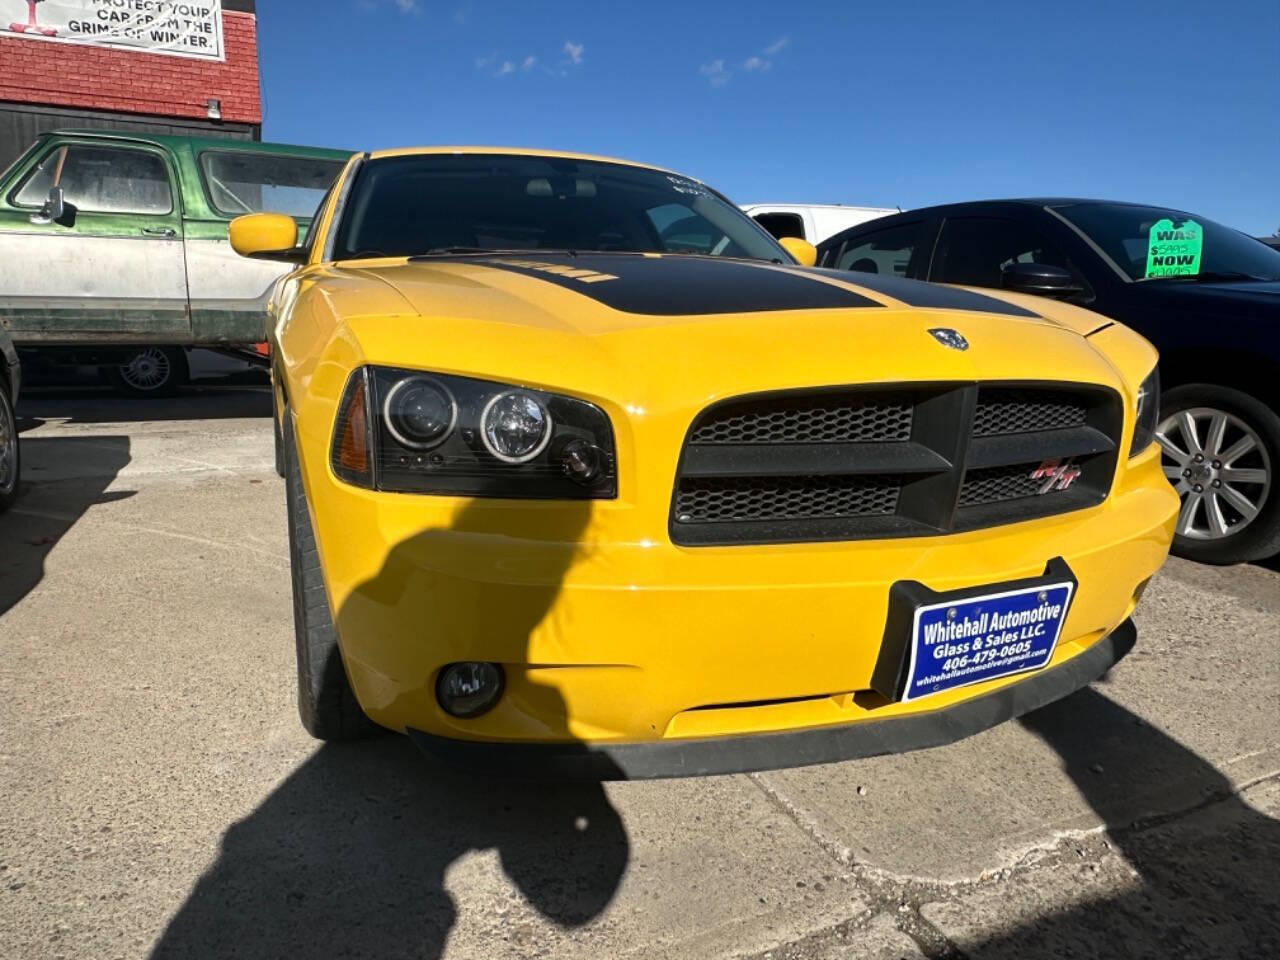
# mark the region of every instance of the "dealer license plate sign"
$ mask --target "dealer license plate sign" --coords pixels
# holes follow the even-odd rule
[[[940,692],[1014,674],[1037,670],[1047,665],[1054,653],[1075,586],[1068,580],[917,606],[914,614],[910,664],[902,700],[913,700]]]

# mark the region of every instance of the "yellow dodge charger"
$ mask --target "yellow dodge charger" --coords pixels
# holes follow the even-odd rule
[[[295,262],[270,303],[278,437],[287,484],[301,717],[319,739],[352,738],[386,726],[451,762],[508,773],[632,777],[717,773],[822,762],[932,746],[961,738],[1071,693],[1107,671],[1136,641],[1130,614],[1166,555],[1178,506],[1151,436],[1158,419],[1155,351],[1141,337],[1101,316],[1052,301],[924,284],[892,276],[811,270],[812,247],[777,243],[711,187],[666,170],[590,156],[514,149],[432,148],[353,156],[300,246],[293,221],[271,213],[240,218],[230,230],[239,253]]]

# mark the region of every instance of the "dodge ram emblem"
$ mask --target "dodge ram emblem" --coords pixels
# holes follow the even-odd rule
[[[968,350],[969,344],[965,337],[956,330],[949,328],[932,328],[927,331],[942,345],[961,351]]]
[[[1044,482],[1037,491],[1037,495],[1043,495],[1055,490],[1068,490],[1081,475],[1081,468],[1075,464],[1071,457],[1064,462],[1058,459],[1049,459],[1044,461],[1031,473],[1030,478],[1034,480],[1043,480]]]

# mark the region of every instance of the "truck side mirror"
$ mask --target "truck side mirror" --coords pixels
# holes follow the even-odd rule
[[[30,215],[29,219],[32,224],[39,225],[48,225],[52,223],[61,221],[65,215],[66,208],[63,188],[59,186],[52,186],[49,191],[48,197],[38,212]]]

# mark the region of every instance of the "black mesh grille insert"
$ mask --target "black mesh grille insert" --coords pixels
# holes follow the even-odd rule
[[[995,467],[969,471],[966,475],[961,489],[958,503],[961,507],[1000,502],[1036,496],[1047,481],[1043,478],[1033,479],[1032,474],[1040,464],[1031,463]]]
[[[854,397],[791,397],[730,404],[716,410],[696,426],[689,439],[691,444],[760,444],[893,442],[909,440],[912,418],[912,406],[906,402]]]
[[[1014,523],[1097,505],[1107,497],[1117,461],[1123,411],[1118,392],[1098,385],[1016,382],[980,384],[945,382],[859,388],[847,386],[734,398],[705,410],[691,425],[672,495],[669,529],[673,543],[690,546],[832,541],[937,535]]]
[[[1075,427],[1085,424],[1088,416],[1088,407],[1081,397],[1062,392],[1005,388],[985,388],[980,390],[973,430],[974,437],[1003,435]]]
[[[680,523],[710,523],[740,521],[757,521],[892,515],[896,508],[901,484],[892,479],[872,476],[801,477],[775,478],[692,478],[682,481],[675,502],[676,521]]]

